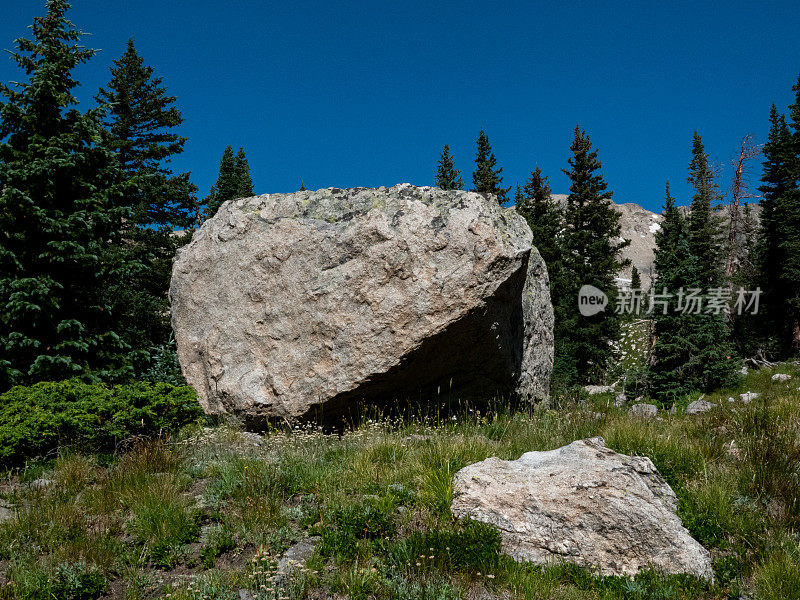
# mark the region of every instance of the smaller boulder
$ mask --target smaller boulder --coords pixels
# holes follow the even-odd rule
[[[304,539],[289,548],[280,559],[277,566],[277,579],[282,580],[294,570],[303,568],[308,560],[313,554],[319,542],[319,537],[313,536]]]
[[[15,511],[11,506],[0,500],[0,524],[12,520],[15,516]]]
[[[28,484],[30,488],[40,490],[44,490],[48,488],[53,484],[52,480],[44,478],[40,478],[33,481]]]
[[[759,397],[760,397],[760,393],[758,393],[749,391],[745,393],[744,393],[739,396],[742,401],[746,404]]]
[[[628,412],[629,416],[637,418],[643,418],[647,419],[656,417],[658,409],[656,405],[647,403],[638,403],[631,406]]]
[[[790,380],[791,379],[791,375],[779,373],[775,374],[771,377],[772,381],[781,382],[785,382]]]
[[[596,395],[606,393],[614,393],[614,386],[594,385],[588,385],[583,388],[590,395]]]
[[[649,458],[623,455],[606,448],[603,438],[590,438],[550,451],[525,453],[518,460],[507,461],[494,457],[465,467],[455,475],[452,514],[457,518],[468,518],[486,523],[500,530],[503,551],[514,559],[542,565],[567,562],[594,569],[605,575],[632,576],[647,568],[669,573],[686,573],[712,580],[711,556],[685,529],[676,513],[678,502],[674,493],[658,472]]]
[[[625,394],[623,393],[618,393],[615,399],[615,406],[620,407],[624,406],[627,402],[627,398]]]
[[[741,451],[735,440],[731,440],[723,445],[723,449],[725,452],[727,457],[733,461],[737,461],[741,460]]]
[[[688,415],[705,413],[717,405],[704,400],[696,400],[689,404],[686,410],[686,414]]]

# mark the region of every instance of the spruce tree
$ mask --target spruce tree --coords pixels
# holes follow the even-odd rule
[[[518,187],[519,198],[516,202],[516,209],[526,220],[533,234],[533,244],[538,250],[546,264],[551,281],[551,285],[558,278],[557,273],[563,253],[562,238],[563,221],[561,212],[551,199],[551,189],[548,183],[548,178],[542,174],[541,170],[538,165],[520,191]]]
[[[669,298],[666,312],[660,306],[652,305],[655,341],[651,358],[650,375],[653,396],[665,402],[673,401],[699,387],[700,383],[696,376],[690,376],[692,357],[697,351],[688,335],[692,328],[692,317],[677,311],[676,299]],[[656,245],[654,263],[654,279],[651,294],[669,294],[698,286],[699,269],[696,259],[690,250],[689,234],[686,222],[676,205],[667,181],[662,225],[655,235]]]
[[[124,340],[135,349],[137,371],[141,374],[147,370],[156,356],[161,356],[171,337],[167,292],[171,275],[172,260],[177,248],[185,242],[183,236],[174,234],[175,229],[185,230],[193,227],[198,219],[195,193],[198,189],[190,182],[188,173],[174,175],[169,166],[172,157],[182,153],[186,139],[173,131],[184,121],[173,96],[168,96],[161,77],[156,76],[153,67],[146,65],[131,38],[122,56],[112,63],[110,82],[97,93],[96,101],[107,107],[104,119],[104,145],[116,153],[121,169],[119,183],[125,188],[120,202],[128,212],[123,242],[120,247],[127,263],[139,265],[125,280],[106,289],[108,300],[119,322],[119,330]]]
[[[573,383],[577,378],[577,372],[573,371],[574,363],[569,356],[565,356],[567,341],[562,336],[576,317],[576,304],[559,300],[574,292],[570,276],[562,266],[565,255],[563,235],[564,224],[561,210],[551,199],[551,190],[547,178],[537,166],[521,190],[518,188],[515,200],[517,210],[526,220],[533,234],[533,246],[537,249],[545,263],[548,272],[550,295],[554,305],[558,327],[559,337],[557,342],[559,354],[555,380],[556,385]]]
[[[704,289],[718,287],[721,283],[723,272],[723,246],[721,236],[722,231],[720,219],[714,211],[715,203],[721,199],[708,156],[705,152],[701,136],[695,131],[692,144],[692,154],[687,181],[693,186],[695,192],[691,203],[688,224],[690,250],[697,259],[700,270],[700,278],[699,285]]]
[[[489,139],[482,127],[477,140],[477,145],[475,161],[476,167],[472,177],[474,187],[472,191],[485,194],[494,194],[500,204],[506,201],[506,195],[510,188],[502,188],[502,167],[496,168],[497,160],[492,149]]]
[[[769,353],[781,357],[786,355],[790,347],[789,340],[790,330],[787,326],[789,309],[783,289],[782,278],[782,265],[785,261],[784,249],[781,243],[782,227],[781,223],[782,215],[777,204],[782,203],[792,185],[791,176],[791,135],[785,119],[773,103],[770,113],[770,127],[768,139],[763,150],[765,158],[763,165],[762,185],[759,189],[763,195],[761,201],[760,229],[755,258],[759,268],[759,283],[764,295],[761,320],[765,326],[764,343]]]
[[[786,358],[797,353],[800,347],[800,79],[793,89],[796,93],[796,100],[789,108],[789,123],[773,104],[770,116],[770,130],[768,140],[764,148],[765,159],[761,190],[763,192],[760,236],[757,246],[757,260],[761,273],[760,281],[764,294],[763,317],[767,334],[765,342],[768,350],[777,358]]]
[[[18,38],[12,58],[27,76],[21,83],[0,85],[0,94],[6,98],[0,108],[0,249],[0,387],[40,380],[54,380],[77,376],[113,378],[128,374],[126,347],[115,330],[103,292],[126,267],[114,249],[123,213],[117,188],[118,164],[109,148],[101,144],[101,110],[78,111],[73,89],[79,84],[72,75],[75,68],[91,59],[96,52],[79,44],[83,35],[65,16],[71,5],[65,0],[47,0],[47,14],[34,20],[31,39]]]
[[[564,215],[563,291],[554,301],[555,320],[556,372],[568,381],[588,381],[602,378],[612,353],[610,344],[620,336],[620,316],[613,313],[618,294],[615,279],[617,273],[625,264],[619,254],[628,242],[619,242],[621,229],[619,213],[611,206],[612,194],[599,171],[602,166],[587,134],[576,125],[571,146],[572,156],[568,161],[570,169],[562,171],[569,177],[571,184]],[[609,299],[609,308],[593,317],[582,317],[577,310],[577,296],[581,285],[591,285],[604,291]]]
[[[250,197],[254,195],[252,178],[250,172],[249,166],[244,149],[240,147],[234,160],[234,166],[236,182],[236,188],[235,198],[243,198]]]
[[[445,144],[442,151],[438,164],[435,182],[436,186],[443,190],[463,189],[463,182],[460,175],[460,171],[455,169],[454,160],[450,152],[449,146]]]
[[[634,265],[632,268],[631,281],[631,285],[630,283],[631,290],[641,290],[642,283],[639,271]]]
[[[793,184],[779,204],[779,212],[782,216],[781,236],[783,249],[787,260],[782,266],[782,281],[784,285],[784,296],[788,305],[789,351],[793,355],[797,355],[800,350],[800,74],[798,80],[792,89],[795,93],[795,102],[789,106],[789,122],[792,132],[790,144],[791,150],[787,159],[789,163],[791,180]]]
[[[652,303],[655,341],[651,358],[650,375],[653,396],[664,403],[674,402],[687,393],[699,390],[708,392],[731,381],[734,365],[724,314],[709,313],[705,308],[685,310],[689,305],[685,297],[691,289],[700,288],[705,275],[700,260],[691,252],[691,234],[687,223],[676,206],[667,183],[664,216],[660,230],[656,233],[655,276],[651,294],[659,303]],[[666,311],[661,303],[666,301]]]
[[[122,201],[130,209],[134,224],[152,228],[186,228],[192,225],[192,194],[197,190],[189,181],[189,173],[173,175],[168,165],[172,157],[182,153],[186,139],[172,131],[184,122],[174,96],[168,96],[161,77],[155,76],[153,67],[146,65],[136,49],[133,39],[129,39],[124,54],[113,62],[110,81],[105,88],[100,88],[95,101],[106,106],[104,143],[117,154],[123,175],[129,183]]]
[[[220,163],[217,182],[214,186],[214,195],[209,199],[208,210],[208,217],[214,216],[222,204],[227,201],[236,198],[239,188],[239,180],[236,167],[236,160],[232,150],[232,146],[228,145],[224,151]]]

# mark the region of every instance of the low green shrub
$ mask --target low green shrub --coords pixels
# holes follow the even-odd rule
[[[391,551],[391,560],[395,567],[400,569],[409,568],[436,569],[434,570],[490,573],[495,571],[499,563],[501,551],[501,540],[499,532],[491,526],[475,521],[467,520],[462,527],[422,532],[414,532],[407,538],[399,542]]]
[[[75,563],[61,563],[56,569],[56,574],[52,592],[52,597],[65,600],[94,600],[104,595],[108,588],[106,577],[95,568],[88,566],[82,562]]]
[[[0,466],[9,467],[18,466],[28,459],[49,454],[64,446],[80,452],[101,452],[114,450],[121,441],[136,436],[150,436],[173,431],[201,417],[202,412],[193,390],[187,386],[177,387],[169,384],[140,382],[124,385],[87,384],[76,380],[57,382],[44,382],[29,386],[17,386],[0,395]]]
[[[98,600],[108,591],[108,581],[106,576],[93,565],[87,565],[84,561],[60,563],[55,567],[44,565],[36,561],[13,561],[9,568],[9,582],[3,592],[11,592],[10,596],[0,594],[0,597],[21,598],[28,600]]]
[[[201,559],[204,567],[208,569],[213,568],[217,557],[236,548],[236,540],[235,536],[231,530],[223,525],[215,528],[209,533],[208,538],[201,551]]]
[[[393,519],[395,504],[386,498],[347,505],[331,509],[324,519],[319,548],[321,556],[332,556],[341,561],[348,561],[354,559],[358,552],[358,540],[375,540],[394,537],[396,530],[396,525]]]

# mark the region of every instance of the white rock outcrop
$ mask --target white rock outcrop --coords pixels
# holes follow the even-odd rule
[[[628,415],[632,417],[646,419],[657,417],[658,409],[656,405],[648,403],[638,403],[631,406],[628,411]]]
[[[607,575],[632,576],[649,567],[668,573],[686,573],[711,580],[713,576],[710,554],[686,531],[676,513],[678,499],[648,458],[622,455],[607,448],[602,438],[590,438],[550,451],[525,453],[518,460],[506,461],[494,457],[465,467],[455,475],[452,514],[458,518],[469,518],[495,526],[501,534],[503,551],[517,560],[543,564],[565,561],[593,569]]]
[[[531,229],[515,210],[501,207],[496,199],[475,193],[401,184],[390,188],[328,189],[262,196],[229,201],[193,235],[192,241],[178,252],[174,265],[170,293],[173,324],[182,371],[208,414],[235,417],[255,426],[270,418],[318,417],[335,418],[358,402],[387,403],[405,399],[441,401],[517,394],[530,401],[548,398],[553,355],[553,315],[546,267],[532,243]]]
[[[716,406],[716,404],[703,400],[697,400],[692,402],[687,406],[686,411],[687,415],[699,414],[704,413],[709,411]]]

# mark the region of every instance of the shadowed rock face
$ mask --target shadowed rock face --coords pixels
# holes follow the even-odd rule
[[[197,390],[203,408],[212,415],[233,415],[255,426],[270,418],[336,418],[357,402],[387,403],[400,400],[436,400],[439,395],[462,399],[517,394],[530,401],[547,398],[552,361],[552,316],[546,268],[531,242],[531,232],[520,216],[477,193],[400,185],[389,188],[328,189],[262,196],[229,202],[193,236],[192,242],[179,251],[174,265],[170,295],[179,359],[188,382]]]
[[[622,455],[607,448],[601,437],[574,442],[557,450],[525,453],[516,461],[507,461],[494,457],[468,466],[455,474],[452,513],[457,518],[469,518],[490,524],[500,531],[504,552],[517,560],[543,564],[567,562],[595,569],[606,575],[631,576],[650,568],[668,573],[687,573],[708,579],[713,579],[710,554],[685,529],[676,513],[678,499],[648,458]]]

